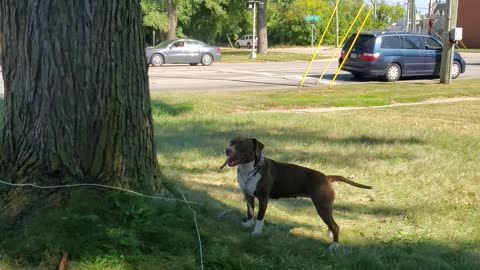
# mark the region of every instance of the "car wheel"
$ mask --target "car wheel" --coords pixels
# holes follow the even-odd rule
[[[212,64],[213,60],[213,59],[212,55],[208,54],[204,54],[201,59],[201,64],[205,66],[208,66]]]
[[[457,79],[461,72],[461,66],[459,62],[455,61],[454,61],[452,65],[451,70],[452,79]]]
[[[151,58],[150,63],[151,61],[152,66],[158,67],[159,66],[163,65],[164,63],[164,59],[162,55],[158,54],[154,54]]]
[[[253,48],[252,47],[250,43],[247,43],[247,48],[249,49]]]
[[[198,65],[198,63],[189,63],[190,66],[194,66]]]
[[[385,80],[391,82],[397,81],[401,76],[401,69],[399,65],[394,63],[392,63],[387,67],[385,75]]]

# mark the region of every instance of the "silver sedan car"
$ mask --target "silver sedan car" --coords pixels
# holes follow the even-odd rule
[[[160,66],[164,64],[185,64],[196,65],[200,63],[206,66],[218,61],[221,59],[221,55],[220,48],[208,45],[200,41],[191,39],[178,39],[174,40],[168,40],[161,43],[154,47],[145,48],[147,63],[153,66]]]

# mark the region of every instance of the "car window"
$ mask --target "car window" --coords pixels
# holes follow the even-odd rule
[[[373,51],[373,49],[375,42],[375,36],[371,35],[366,35],[360,34],[355,44],[355,48],[367,51]],[[356,35],[357,34],[353,34],[346,43],[344,47],[348,49],[351,45]]]
[[[201,41],[190,40],[188,41],[186,41],[186,46],[193,47],[199,47],[204,46],[204,43],[200,42]]]
[[[402,44],[399,36],[383,36],[381,42],[381,48],[384,49],[402,49]]]
[[[172,46],[173,47],[184,47],[184,41],[179,41],[175,42]]]
[[[166,41],[164,41],[159,44],[154,47],[156,48],[166,48],[170,43],[170,41],[168,40]]]
[[[422,44],[421,38],[418,36],[410,36],[406,35],[408,36],[403,36],[405,44],[405,49],[423,49],[424,47]]]
[[[425,44],[425,48],[427,49],[434,50],[440,50],[442,49],[442,45],[437,41],[434,39],[430,37],[424,37]]]

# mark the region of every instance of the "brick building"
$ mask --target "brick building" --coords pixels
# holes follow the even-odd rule
[[[480,25],[480,0],[458,0],[457,26],[463,28],[463,42],[467,48],[480,48],[480,32],[478,28]]]

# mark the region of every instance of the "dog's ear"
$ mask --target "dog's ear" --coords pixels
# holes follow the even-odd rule
[[[261,156],[260,155],[264,147],[264,145],[256,139],[254,137],[253,139],[254,149],[257,156]]]

